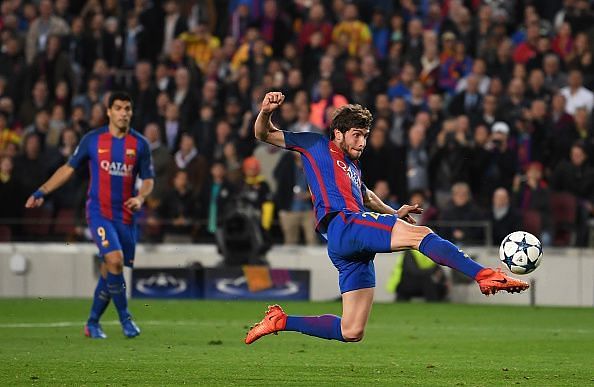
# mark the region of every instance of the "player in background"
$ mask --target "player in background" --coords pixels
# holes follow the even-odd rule
[[[107,113],[109,120],[108,125],[91,131],[84,136],[69,161],[58,169],[43,185],[29,197],[25,205],[28,209],[42,205],[46,195],[54,191],[65,183],[81,165],[88,164],[90,169],[90,182],[86,207],[87,223],[102,256],[101,272],[95,292],[90,315],[84,330],[87,337],[96,338],[107,338],[98,321],[112,299],[117,310],[124,334],[128,337],[134,337],[140,334],[140,330],[134,322],[128,309],[123,272],[123,265],[133,267],[136,239],[136,229],[134,212],[138,211],[154,187],[154,174],[149,145],[146,139],[130,127],[132,112],[132,101],[128,94],[121,92],[112,92],[108,101]],[[137,176],[143,181],[137,192],[135,184]]]
[[[455,245],[439,236],[426,226],[416,226],[410,214],[421,213],[422,209],[417,205],[404,205],[398,210],[389,207],[362,183],[360,166],[358,160],[364,149],[369,135],[372,117],[369,111],[359,105],[345,105],[335,112],[330,127],[330,140],[322,135],[309,132],[296,133],[278,130],[271,122],[271,114],[284,102],[284,95],[279,92],[269,92],[264,98],[255,125],[255,135],[259,140],[300,153],[302,158],[307,181],[312,194],[318,231],[328,240],[328,255],[339,272],[339,284],[343,303],[342,317],[332,315],[312,316],[288,316],[279,305],[269,306],[264,319],[251,328],[245,339],[247,345],[265,335],[281,331],[295,331],[321,338],[350,342],[360,341],[363,337],[373,301],[375,283],[374,254],[409,249],[416,249],[439,264],[448,266],[476,280],[482,293],[488,295],[499,291],[518,292],[529,288],[528,283],[509,277],[499,270],[485,268],[471,259]]]

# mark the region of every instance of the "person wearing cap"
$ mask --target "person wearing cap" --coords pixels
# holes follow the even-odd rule
[[[516,173],[518,164],[516,153],[510,149],[508,144],[510,132],[510,128],[508,124],[502,121],[494,122],[491,128],[491,136],[487,148],[490,152],[491,156],[490,161],[490,165],[486,170],[487,172],[485,189],[489,192],[493,192],[496,187],[503,187],[509,190],[512,186],[513,177]]]

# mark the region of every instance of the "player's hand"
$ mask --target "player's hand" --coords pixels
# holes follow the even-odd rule
[[[275,110],[284,102],[285,96],[280,92],[270,92],[265,95],[261,106],[261,110],[263,113],[270,114]]]
[[[25,204],[25,207],[28,208],[36,208],[41,206],[44,202],[44,198],[38,198],[36,199],[32,194],[27,200]]]
[[[139,211],[144,201],[144,199],[138,196],[134,197],[132,197],[127,200],[124,204],[125,207],[134,212],[135,211]]]
[[[424,210],[417,204],[413,205],[404,205],[400,207],[401,208],[397,210],[397,214],[400,219],[402,219],[411,224],[416,224],[416,221],[409,215],[412,214],[421,214]]]

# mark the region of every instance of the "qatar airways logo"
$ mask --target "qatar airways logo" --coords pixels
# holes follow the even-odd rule
[[[111,162],[107,160],[102,160],[99,167],[113,176],[131,176],[133,169],[134,165],[130,164],[126,164],[121,162]]]
[[[345,172],[350,179],[357,187],[361,187],[361,182],[359,174],[350,166],[341,160],[336,160],[336,162],[339,168]]]

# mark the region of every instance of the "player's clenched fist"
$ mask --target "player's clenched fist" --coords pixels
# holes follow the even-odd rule
[[[264,113],[271,113],[276,109],[284,102],[285,96],[280,92],[270,92],[265,95],[262,103],[261,110]]]

